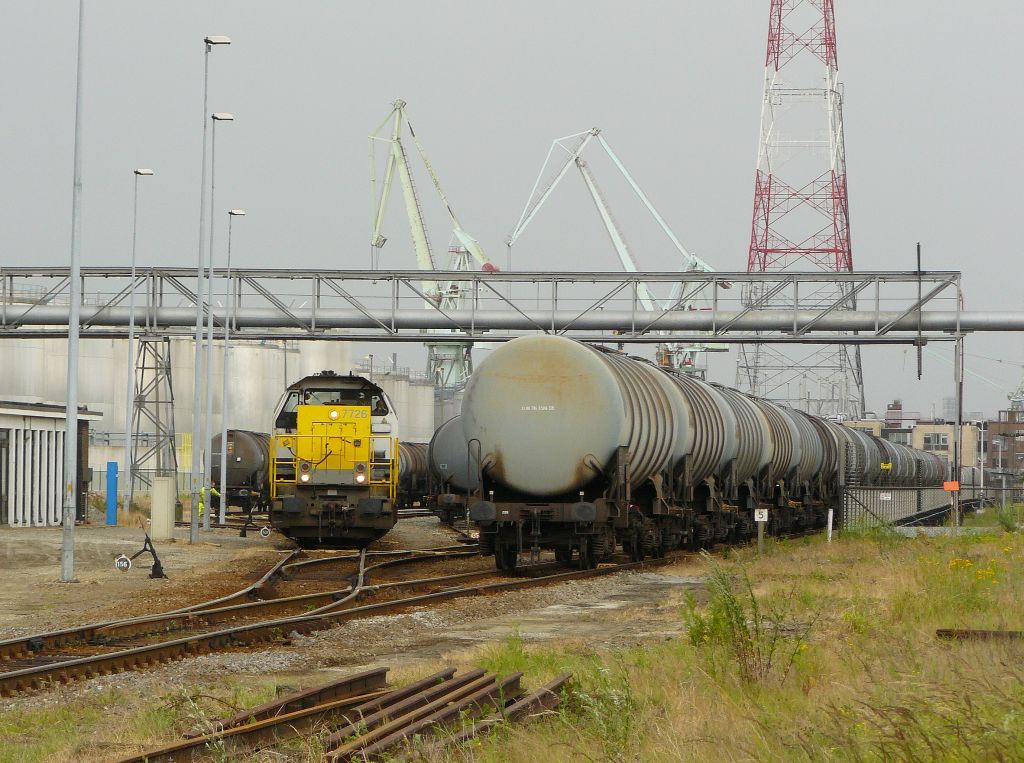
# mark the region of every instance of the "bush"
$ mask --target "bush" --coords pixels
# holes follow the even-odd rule
[[[755,594],[746,569],[740,566],[738,582],[711,557],[704,554],[712,569],[708,578],[709,601],[705,613],[700,610],[692,593],[688,593],[683,614],[691,644],[706,651],[709,664],[721,668],[721,651],[736,668],[743,682],[758,682],[770,679],[783,683],[790,673],[800,652],[806,649],[812,624],[787,622],[796,607],[794,591],[783,597],[771,600],[764,607]]]

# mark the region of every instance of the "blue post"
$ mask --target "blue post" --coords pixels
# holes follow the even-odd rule
[[[106,524],[109,526],[117,526],[117,507],[118,489],[118,463],[115,461],[107,461],[106,490]]]

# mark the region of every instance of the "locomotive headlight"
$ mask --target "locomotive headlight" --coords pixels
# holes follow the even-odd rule
[[[355,478],[355,479],[358,484],[362,484],[366,481],[366,476],[363,474],[357,474]]]
[[[309,462],[302,462],[300,465],[300,473],[299,478],[300,482],[305,483],[310,482],[311,478],[311,466]]]
[[[333,420],[337,420],[339,416],[339,412],[335,409],[332,409],[329,413],[329,418]]]
[[[307,472],[300,474],[300,481],[303,483],[307,483],[311,480],[311,475]]]

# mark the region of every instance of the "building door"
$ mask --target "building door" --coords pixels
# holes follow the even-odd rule
[[[10,520],[8,504],[9,449],[10,429],[0,429],[0,525],[6,525],[10,524]]]

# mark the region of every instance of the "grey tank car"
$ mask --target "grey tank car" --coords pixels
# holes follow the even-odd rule
[[[564,561],[577,554],[583,567],[592,566],[621,547],[637,560],[679,547],[696,548],[748,539],[755,533],[754,509],[770,508],[770,532],[785,534],[821,527],[839,492],[840,453],[863,485],[941,485],[949,465],[939,456],[882,440],[799,411],[667,370],[642,359],[548,334],[515,339],[492,352],[468,382],[462,409],[460,445],[470,443],[480,452],[479,485],[469,515],[480,528],[482,553],[494,553],[499,570],[513,567],[525,548],[550,548]]]
[[[220,474],[222,438],[220,434],[214,435],[211,445],[211,477],[227,506],[237,506],[247,513],[266,510],[269,505],[269,450],[270,434],[245,430],[228,429],[227,433],[226,476]]]
[[[430,485],[430,505],[435,514],[446,524],[451,524],[466,517],[468,497],[480,488],[479,448],[477,442],[471,447],[464,434],[461,416],[456,416],[439,426],[430,441],[428,454]]]

